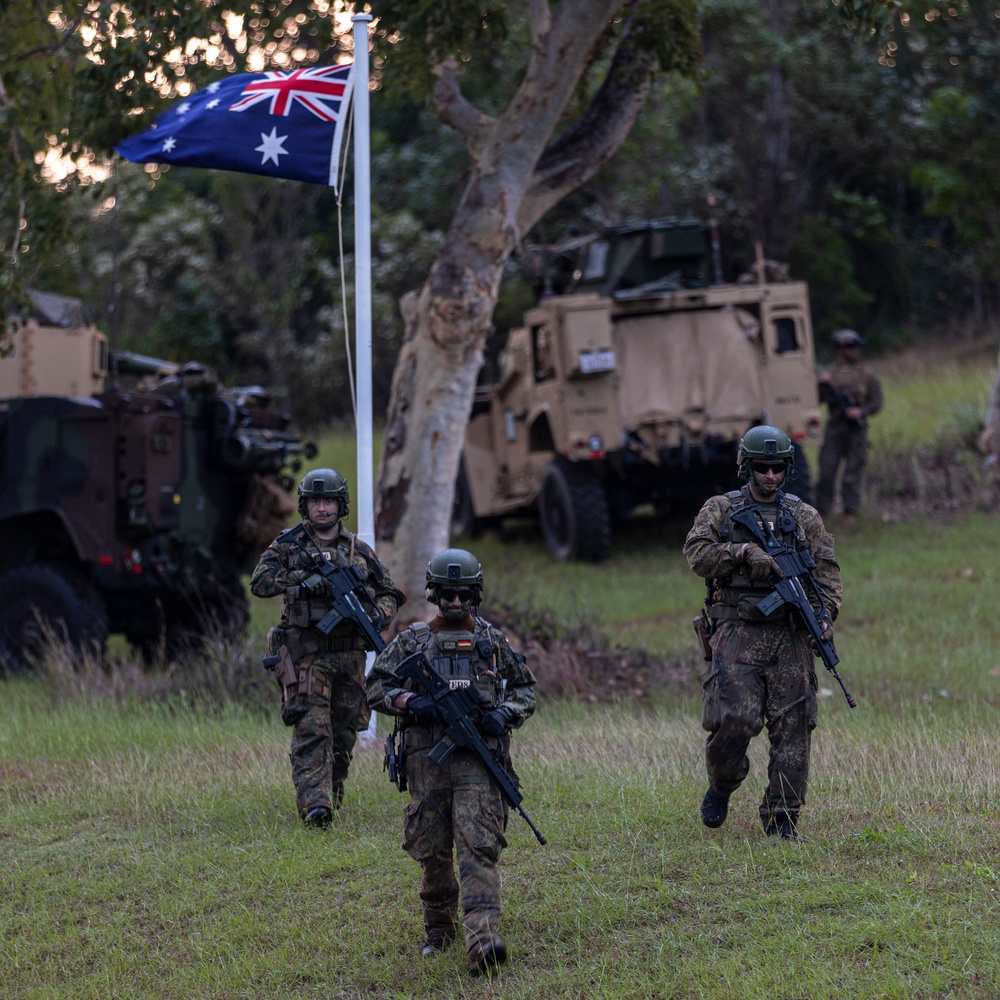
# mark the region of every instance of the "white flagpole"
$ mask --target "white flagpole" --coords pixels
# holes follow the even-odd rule
[[[371,209],[370,204],[370,149],[368,25],[373,19],[371,14],[354,14],[352,18],[353,25],[355,80],[353,91],[354,140],[355,246],[355,290],[357,426],[357,517],[358,537],[374,548],[374,479],[372,409]],[[364,736],[371,740],[376,737],[377,719],[373,712],[368,729]],[[368,652],[366,675],[373,663],[375,654]]]

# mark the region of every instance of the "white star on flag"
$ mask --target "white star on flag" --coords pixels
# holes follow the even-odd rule
[[[279,164],[278,155],[287,155],[288,151],[283,148],[284,141],[288,138],[287,135],[278,137],[276,133],[276,127],[273,127],[269,136],[261,133],[262,144],[254,149],[263,154],[261,164],[267,163],[269,159],[277,165]]]

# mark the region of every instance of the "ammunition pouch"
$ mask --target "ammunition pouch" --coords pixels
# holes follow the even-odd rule
[[[329,600],[313,593],[305,587],[293,586],[286,591],[286,598],[284,612],[284,617],[290,625],[299,628],[307,628],[318,623],[326,614],[329,609]]]
[[[293,661],[297,662],[308,656],[314,656],[325,653],[337,653],[353,651],[362,651],[366,648],[363,637],[352,627],[346,628],[345,633],[325,636],[317,630],[294,628],[283,629],[285,643],[289,648]]]

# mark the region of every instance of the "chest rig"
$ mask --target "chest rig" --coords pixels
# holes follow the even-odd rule
[[[447,679],[452,687],[475,686],[494,706],[500,702],[500,685],[496,667],[496,652],[487,633],[445,631],[434,634],[426,623],[416,623],[410,628],[417,636],[419,647],[425,654],[439,675]]]
[[[317,624],[329,611],[330,603],[324,596],[307,591],[297,586],[287,588],[284,595],[283,621],[295,628],[309,628]],[[300,539],[295,553],[301,568],[308,569],[322,558],[335,567],[349,566],[349,558],[343,547],[335,540],[332,544],[324,545],[313,539]],[[343,622],[331,635],[340,638],[354,633],[355,629],[349,622]]]
[[[734,491],[725,495],[733,501],[732,514],[751,509],[768,525],[782,544],[797,548],[797,520],[795,516],[795,510],[801,500],[792,494],[778,493],[774,503],[761,503],[747,500],[741,491]],[[772,589],[766,581],[753,582],[746,572],[735,571],[725,578],[709,582],[709,588],[715,589],[713,604],[738,608],[739,615],[716,614],[711,617],[737,617],[748,620],[765,620],[764,616],[753,613],[757,602],[771,593]],[[736,544],[750,543],[759,544],[758,540],[746,526],[735,521],[730,517],[727,521],[727,526],[731,534],[728,540]]]

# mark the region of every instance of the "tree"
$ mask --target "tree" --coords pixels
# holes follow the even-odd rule
[[[4,321],[25,303],[23,292],[38,274],[58,264],[70,247],[63,193],[68,187],[95,182],[115,144],[135,129],[139,111],[161,109],[163,98],[187,93],[221,70],[245,70],[250,58],[263,67],[308,64],[337,55],[337,5],[319,8],[308,0],[234,0],[226,4],[131,3],[127,0],[38,0],[29,4],[0,0],[0,169],[5,181],[0,187],[0,315]],[[63,176],[57,184],[48,174],[47,160],[62,158]]]
[[[423,287],[404,304],[406,332],[395,370],[377,486],[377,540],[380,553],[411,600],[424,589],[423,571],[434,552],[447,544],[454,486],[464,435],[505,262],[524,236],[548,210],[590,177],[620,146],[639,113],[656,69],[694,70],[699,44],[694,5],[680,0],[577,0],[556,5],[537,0],[527,6],[527,61],[501,111],[493,116],[475,106],[463,91],[458,67],[493,38],[502,40],[519,27],[499,8],[459,0],[413,9],[412,3],[390,3],[379,12],[400,36],[399,60],[415,59],[409,40],[432,52],[433,92],[438,116],[462,134],[470,159],[468,178],[440,252]],[[390,48],[385,61],[390,70],[395,56]],[[507,64],[504,79],[516,76]]]

